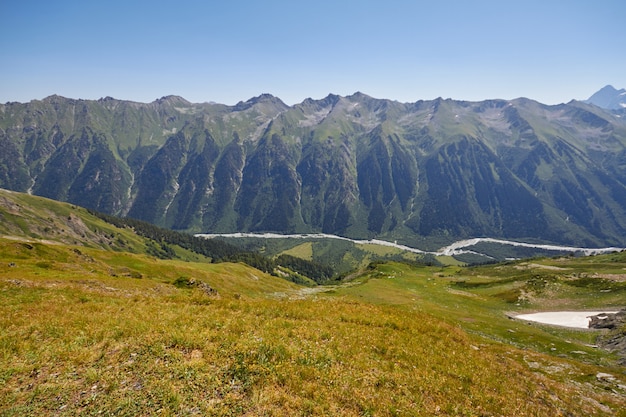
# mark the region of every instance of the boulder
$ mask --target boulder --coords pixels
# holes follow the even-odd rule
[[[626,323],[626,309],[622,309],[622,310],[616,313],[602,313],[594,316],[590,316],[589,328],[598,329],[613,329],[617,328]]]

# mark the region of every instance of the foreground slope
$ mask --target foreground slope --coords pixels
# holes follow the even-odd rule
[[[4,415],[73,415],[98,414],[146,415],[158,412],[168,415],[295,415],[530,415],[618,415],[626,400],[616,382],[600,382],[595,376],[608,368],[525,350],[459,329],[454,320],[422,308],[409,309],[339,297],[308,298],[283,281],[255,273],[245,267],[156,261],[134,255],[119,255],[107,260],[105,251],[55,246],[2,240],[3,265],[0,271],[0,339],[2,391],[0,406]],[[179,273],[210,284],[218,293],[172,285]],[[142,278],[98,272],[100,262],[113,263],[141,274]],[[446,302],[456,302],[453,294]]]
[[[515,290],[525,286],[523,276],[513,283],[501,279],[512,272],[530,273],[510,265],[511,270],[414,267],[401,264],[377,264],[338,287],[303,288],[241,264],[212,264],[200,259],[190,261],[157,259],[142,252],[132,253],[67,241],[59,230],[55,240],[21,233],[55,219],[52,208],[44,218],[33,217],[12,223],[4,213],[2,226],[16,234],[0,238],[0,408],[2,415],[151,415],[157,413],[168,415],[478,415],[543,416],[566,415],[622,415],[626,405],[624,374],[612,355],[582,345],[588,333],[537,332],[524,323],[511,323],[502,312],[507,308],[538,308],[540,301],[512,307],[500,293],[502,289]],[[617,304],[621,293],[599,292],[603,299],[593,301]],[[604,258],[604,268],[623,268],[623,260]],[[125,242],[140,242],[144,239],[119,228]],[[599,268],[583,261],[571,273]],[[496,284],[467,290],[473,280],[478,284],[493,280]],[[42,209],[20,205],[21,211]],[[571,353],[570,349],[584,351],[587,355]]]
[[[579,246],[621,246],[626,232],[626,174],[623,167],[626,150],[626,122],[619,114],[580,102],[549,106],[526,99],[468,102],[440,99],[407,103],[376,99],[360,93],[345,97],[333,95],[288,106],[275,97],[263,95],[232,106],[190,103],[179,97],[165,97],[147,105],[108,98],[96,101],[66,99],[56,95],[37,102],[0,104],[0,186],[73,203],[110,214],[130,216],[168,228],[198,232],[270,231],[287,233],[322,232],[357,238],[382,237],[416,245],[417,236],[449,240],[480,236],[539,240]]]

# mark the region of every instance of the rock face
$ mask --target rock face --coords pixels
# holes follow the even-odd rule
[[[610,329],[608,335],[598,337],[598,342],[599,346],[612,352],[616,352],[620,356],[619,364],[626,367],[626,309],[623,309],[616,313],[606,313],[596,316],[591,317],[590,328],[601,329]]]
[[[381,237],[410,243],[417,235],[451,239],[485,236],[518,239],[539,239],[578,246],[622,246],[626,235],[626,117],[579,101],[550,107],[527,99],[466,102],[440,99],[407,103],[376,99],[357,93],[346,98],[334,95],[289,106],[268,94],[232,106],[190,103],[179,97],[167,97],[145,104],[107,98],[96,101],[66,99],[56,95],[37,102],[0,104],[0,187],[36,194],[117,215],[126,215],[170,228],[194,232],[272,231],[285,233],[324,232],[356,238]]]
[[[626,308],[616,313],[605,313],[590,317],[590,321],[589,328],[600,329],[613,329],[618,328],[626,324]]]

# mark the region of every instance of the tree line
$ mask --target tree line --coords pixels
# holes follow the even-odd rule
[[[193,235],[159,227],[147,222],[127,217],[116,217],[89,209],[89,213],[119,228],[130,228],[138,235],[156,242],[157,245],[151,244],[150,254],[162,258],[175,258],[175,252],[167,245],[175,245],[211,259],[212,263],[227,262],[241,262],[267,273],[276,275],[275,270],[278,266],[282,266],[300,274],[308,277],[319,283],[330,280],[334,274],[333,269],[327,266],[288,255],[281,255],[275,259],[271,259],[254,252],[246,251],[222,240],[201,238]]]

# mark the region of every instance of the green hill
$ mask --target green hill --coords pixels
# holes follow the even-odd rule
[[[160,259],[170,259],[193,260],[201,262],[242,262],[262,271],[283,277],[291,281],[313,285],[333,278],[334,271],[328,267],[303,259],[296,262],[285,257],[271,259],[254,252],[236,247],[221,240],[209,240],[196,237],[188,234],[160,228],[149,223],[129,218],[120,218],[43,198],[0,189],[0,216],[4,221],[0,226],[0,233],[13,238],[34,239],[47,242],[64,243],[102,248],[109,250],[148,254]]]

